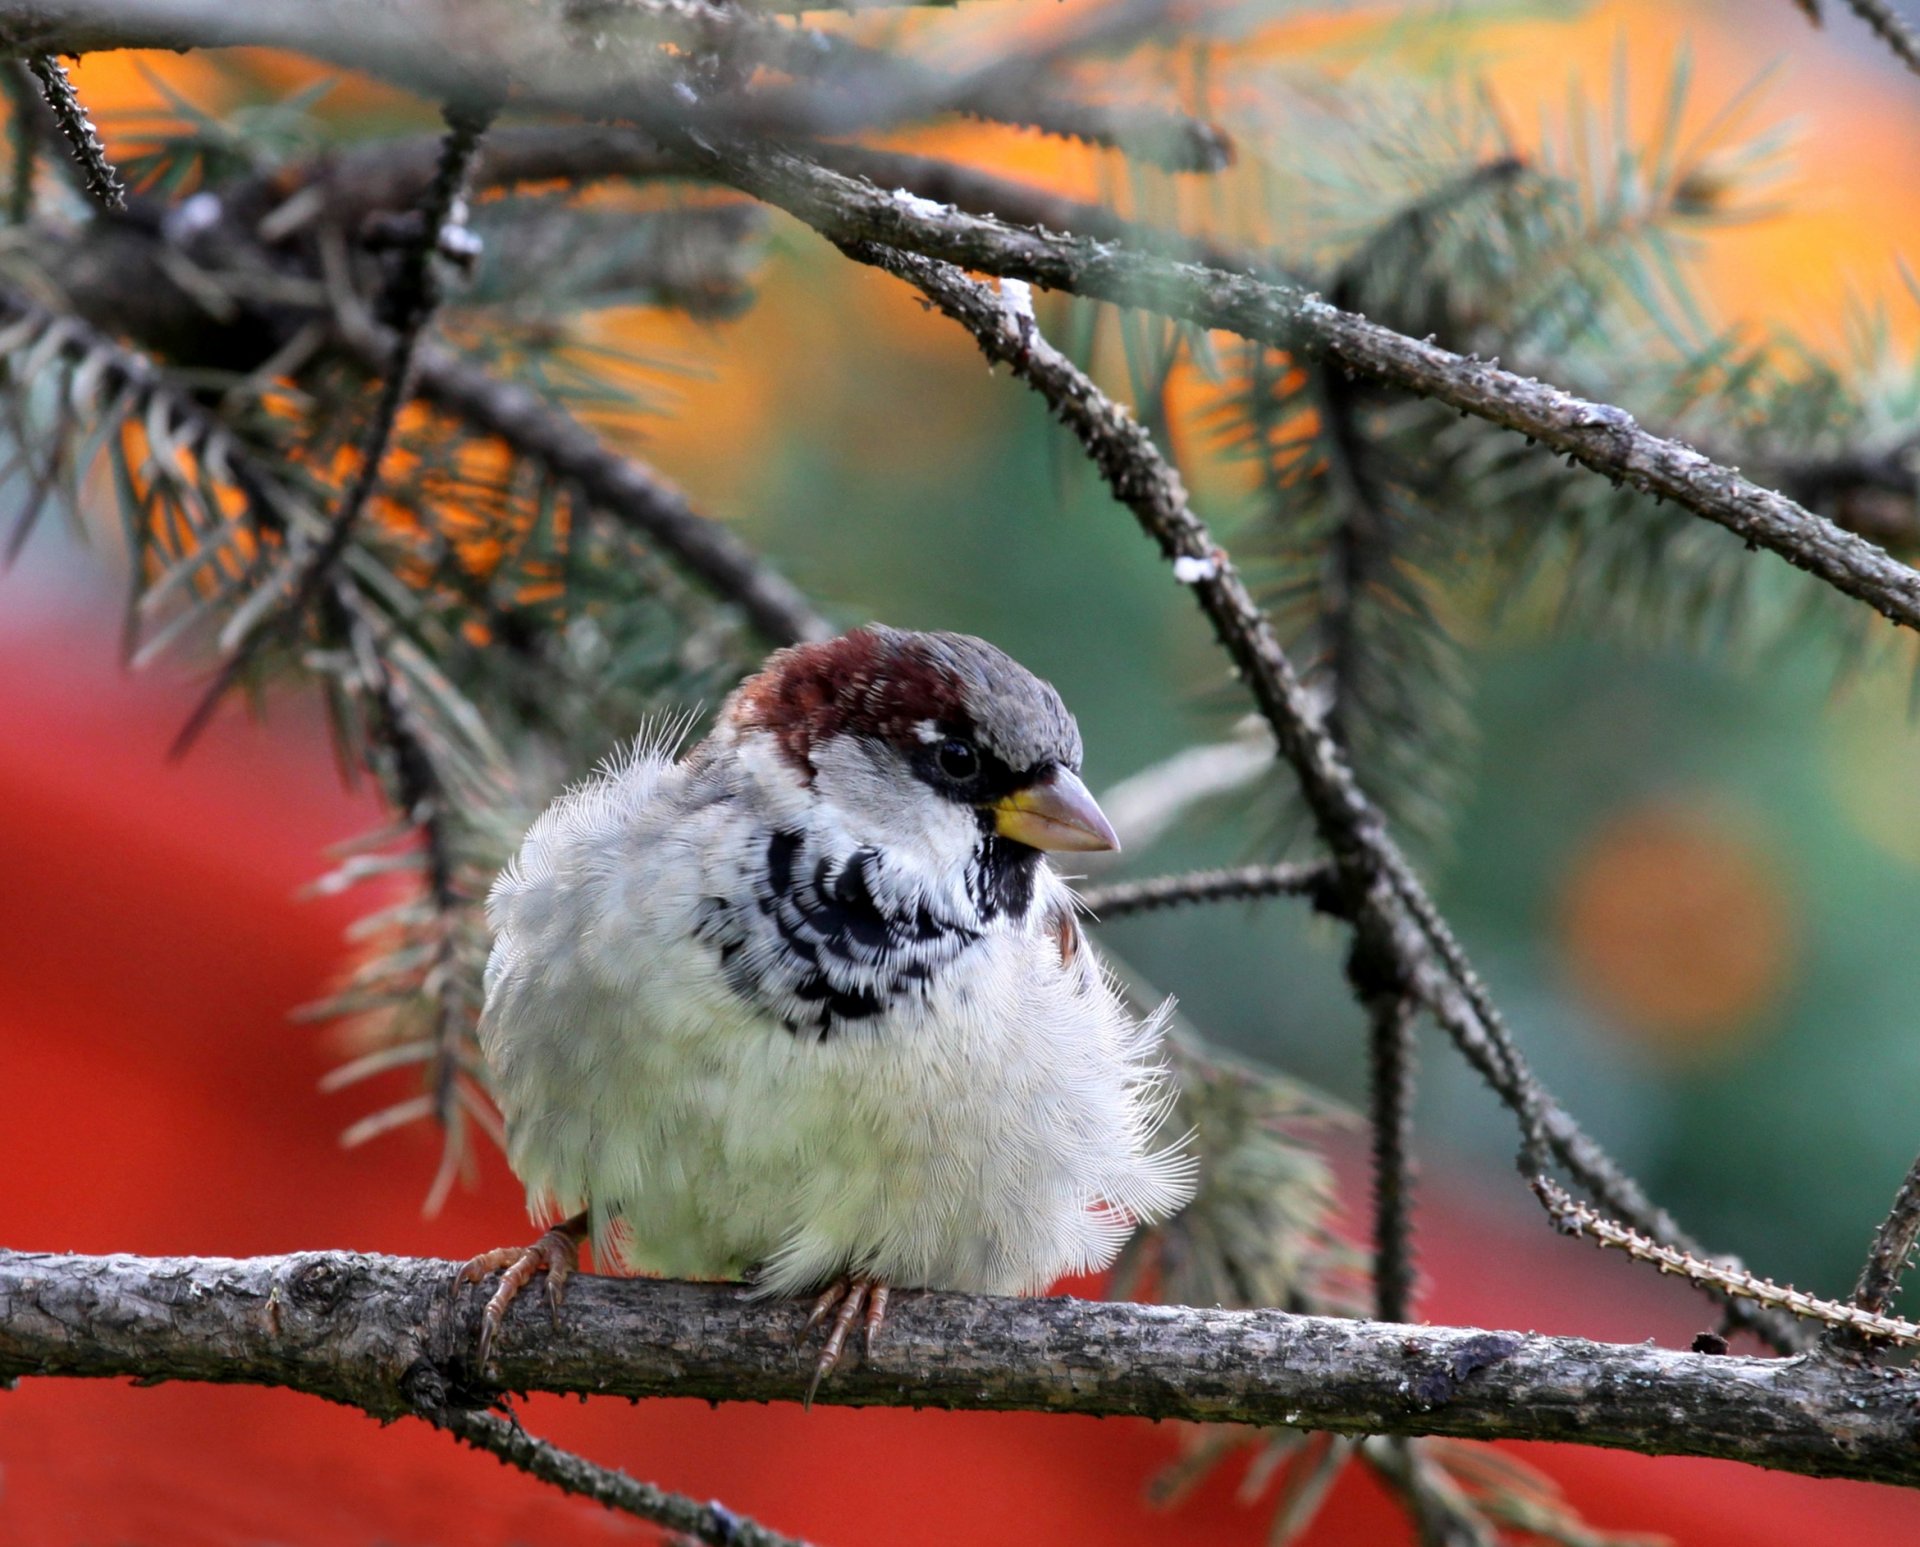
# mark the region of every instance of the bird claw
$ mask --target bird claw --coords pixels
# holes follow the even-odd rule
[[[891,1287],[859,1274],[849,1274],[835,1281],[817,1297],[796,1341],[796,1347],[832,1314],[833,1321],[803,1398],[803,1408],[809,1409],[823,1380],[837,1368],[856,1319],[862,1321],[862,1344],[864,1353],[870,1357],[887,1310]]]
[[[794,1345],[797,1350],[833,1310],[848,1294],[851,1286],[849,1279],[843,1278],[834,1281],[815,1299],[806,1320],[794,1337]]]
[[[493,1346],[511,1304],[538,1272],[547,1273],[547,1299],[551,1318],[556,1327],[568,1280],[579,1267],[579,1245],[588,1228],[584,1213],[552,1227],[529,1247],[495,1249],[472,1258],[456,1273],[455,1289],[482,1282],[492,1273],[499,1272],[502,1279],[484,1308],[476,1353],[479,1370],[485,1371],[490,1364]]]

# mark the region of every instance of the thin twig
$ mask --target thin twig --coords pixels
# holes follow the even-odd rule
[[[118,213],[126,209],[125,190],[60,60],[49,53],[30,56],[26,64],[39,83],[42,94],[84,177],[85,190],[107,211]]]
[[[1885,0],[1844,0],[1849,7],[1911,72],[1920,73],[1920,34]]]
[[[1279,863],[1189,872],[1082,889],[1078,900],[1102,923],[1133,914],[1183,905],[1294,896],[1323,901],[1333,877],[1333,868],[1325,863]]]
[[[215,709],[270,637],[298,625],[325,590],[333,570],[345,552],[380,481],[381,470],[402,410],[415,385],[415,357],[442,296],[438,265],[451,229],[465,222],[465,190],[481,139],[497,108],[454,101],[444,111],[447,126],[437,172],[421,204],[422,228],[418,239],[405,250],[387,301],[396,343],[379,396],[361,441],[356,475],[343,494],[326,533],[289,583],[288,603],[238,641],[174,743],[175,756],[187,749],[209,722]]]
[[[1920,1235],[1920,1158],[1916,1158],[1895,1196],[1888,1214],[1876,1232],[1869,1254],[1856,1283],[1851,1302],[1868,1312],[1884,1313],[1894,1301]]]
[[[1659,1243],[1603,1215],[1575,1199],[1549,1177],[1534,1177],[1533,1186],[1557,1227],[1566,1234],[1592,1239],[1599,1247],[1620,1249],[1636,1260],[1655,1264],[1663,1274],[1680,1275],[1698,1287],[1709,1288],[1727,1296],[1750,1301],[1835,1328],[1912,1347],[1920,1347],[1920,1324],[1870,1311],[1858,1305],[1826,1300],[1739,1269],[1729,1267]]]
[[[1417,1002],[1406,994],[1374,988],[1362,998],[1369,1017],[1370,1122],[1372,1143],[1374,1212],[1373,1221],[1375,1316],[1382,1321],[1412,1321],[1416,1281],[1413,1235],[1414,1166],[1412,1140]],[[1368,980],[1356,974],[1356,991]]]
[[[712,1547],[806,1547],[804,1540],[776,1532],[713,1501],[706,1503],[638,1480],[621,1471],[602,1466],[526,1432],[516,1421],[487,1412],[450,1410],[429,1420],[470,1446],[486,1452],[548,1484]]]
[[[913,153],[842,142],[822,142],[810,151],[821,164],[870,182],[980,214],[1100,240],[1123,240],[1138,250],[1159,252],[1226,269],[1246,268],[1253,260],[1184,234],[1120,216],[1106,205],[1068,198],[1042,187],[1006,178],[960,163]],[[491,189],[549,182],[584,184],[606,179],[646,179],[684,175],[696,169],[688,157],[638,128],[602,124],[517,124],[498,128],[488,136],[475,170],[475,187]],[[295,170],[284,168],[238,185],[228,199],[237,208],[265,211],[317,190],[322,196],[305,218],[325,217],[351,230],[371,212],[410,208],[432,174],[439,142],[431,136],[412,136],[341,149]]]
[[[423,399],[509,444],[517,456],[539,463],[558,479],[577,487],[592,506],[635,530],[737,606],[761,635],[776,645],[831,637],[838,631],[795,586],[724,526],[694,511],[684,492],[651,467],[611,450],[576,419],[523,386],[500,379],[447,350],[426,343],[416,355],[417,388]],[[397,344],[392,333],[362,316],[340,317],[339,339],[370,368],[385,370]]]
[[[1041,336],[1022,285],[994,293],[945,264],[878,244],[854,242],[842,249],[917,285],[936,305],[968,329],[989,359],[1004,363],[1046,399],[1195,596],[1271,728],[1338,870],[1338,908],[1362,935],[1364,948],[1381,955],[1516,1116],[1521,1127],[1523,1163],[1545,1149],[1557,1156],[1612,1211],[1679,1249],[1706,1256],[1594,1143],[1533,1076],[1461,951],[1375,808],[1359,787],[1346,759],[1226,552],[1190,508],[1182,481],[1139,424]],[[1758,1332],[1788,1348],[1800,1341],[1778,1319],[1747,1316]]]
[[[8,192],[8,222],[13,225],[24,225],[33,214],[34,176],[38,158],[40,131],[36,119],[47,112],[32,75],[19,60],[0,62],[0,80],[10,100],[10,131],[13,156]]]

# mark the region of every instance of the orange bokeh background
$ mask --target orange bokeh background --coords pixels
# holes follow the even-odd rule
[[[338,1052],[285,1012],[320,996],[341,963],[340,933],[361,899],[296,900],[329,846],[374,823],[370,797],[339,790],[319,726],[288,707],[266,728],[228,723],[182,766],[163,757],[192,695],[180,682],[119,674],[104,627],[19,618],[0,628],[0,865],[10,899],[0,945],[0,1035],[14,1094],[0,1138],[0,1240],[29,1249],[235,1255],[331,1246],[456,1258],[524,1231],[517,1187],[495,1155],[437,1219],[418,1213],[436,1142],[416,1129],[346,1152],[337,1135],[371,1100],[316,1093]],[[63,1547],[117,1544],[576,1543],[649,1539],[649,1529],[552,1492],[414,1423],[391,1426],[280,1391],[39,1381],[0,1396],[0,1541]],[[1010,1416],[533,1401],[520,1405],[529,1427],[601,1460],[827,1543],[1261,1542],[1271,1506],[1236,1501],[1231,1466],[1170,1513],[1146,1508],[1141,1485],[1176,1452],[1172,1435],[1140,1423]],[[1601,91],[1617,46],[1645,89],[1647,115],[1681,40],[1693,40],[1702,104],[1720,102],[1773,58],[1793,55],[1774,91],[1805,113],[1788,209],[1707,253],[1707,288],[1724,318],[1774,319],[1832,337],[1849,296],[1890,290],[1896,254],[1920,229],[1920,83],[1821,37],[1784,0],[1765,6],[1602,4],[1565,23],[1501,26],[1491,80],[1519,126],[1579,77]],[[916,459],[938,451],[944,414],[968,414],[992,390],[971,351],[888,280],[843,265],[821,293],[821,268],[776,264],[748,321],[718,329],[672,316],[620,313],[622,345],[698,357],[707,374],[678,381],[678,411],[648,429],[647,454],[722,512],[756,474],[739,449],[770,416],[817,413],[818,373],[851,333],[913,354],[924,438],[891,436],[871,454]],[[1540,1230],[1532,1216],[1490,1212],[1441,1178],[1430,1179],[1423,1251],[1431,1319],[1684,1342],[1704,1316],[1691,1298]],[[1688,1547],[1920,1539],[1920,1500],[1892,1490],[1777,1476],[1727,1465],[1526,1446],[1599,1526],[1663,1530]],[[971,126],[913,140],[1091,197],[1105,186],[1095,153],[1019,134]],[[1306,1540],[1322,1544],[1408,1541],[1403,1518],[1352,1468]],[[1602,884],[1645,835],[1590,860],[1598,891],[1569,899],[1568,929],[1606,964],[1624,945]],[[88,60],[79,83],[102,116],[158,98],[128,59]],[[203,62],[150,61],[190,94],[219,89]]]

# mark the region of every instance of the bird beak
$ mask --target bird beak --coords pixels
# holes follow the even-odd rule
[[[1057,767],[1047,778],[1027,788],[1011,793],[992,805],[997,834],[1041,851],[1111,851],[1121,849],[1118,835],[1083,782],[1069,770]]]

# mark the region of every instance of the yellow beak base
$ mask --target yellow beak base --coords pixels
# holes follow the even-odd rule
[[[1118,850],[1121,846],[1118,835],[1083,782],[1068,769],[1058,768],[1043,781],[1007,796],[992,805],[997,834],[1044,852],[1089,852]]]

